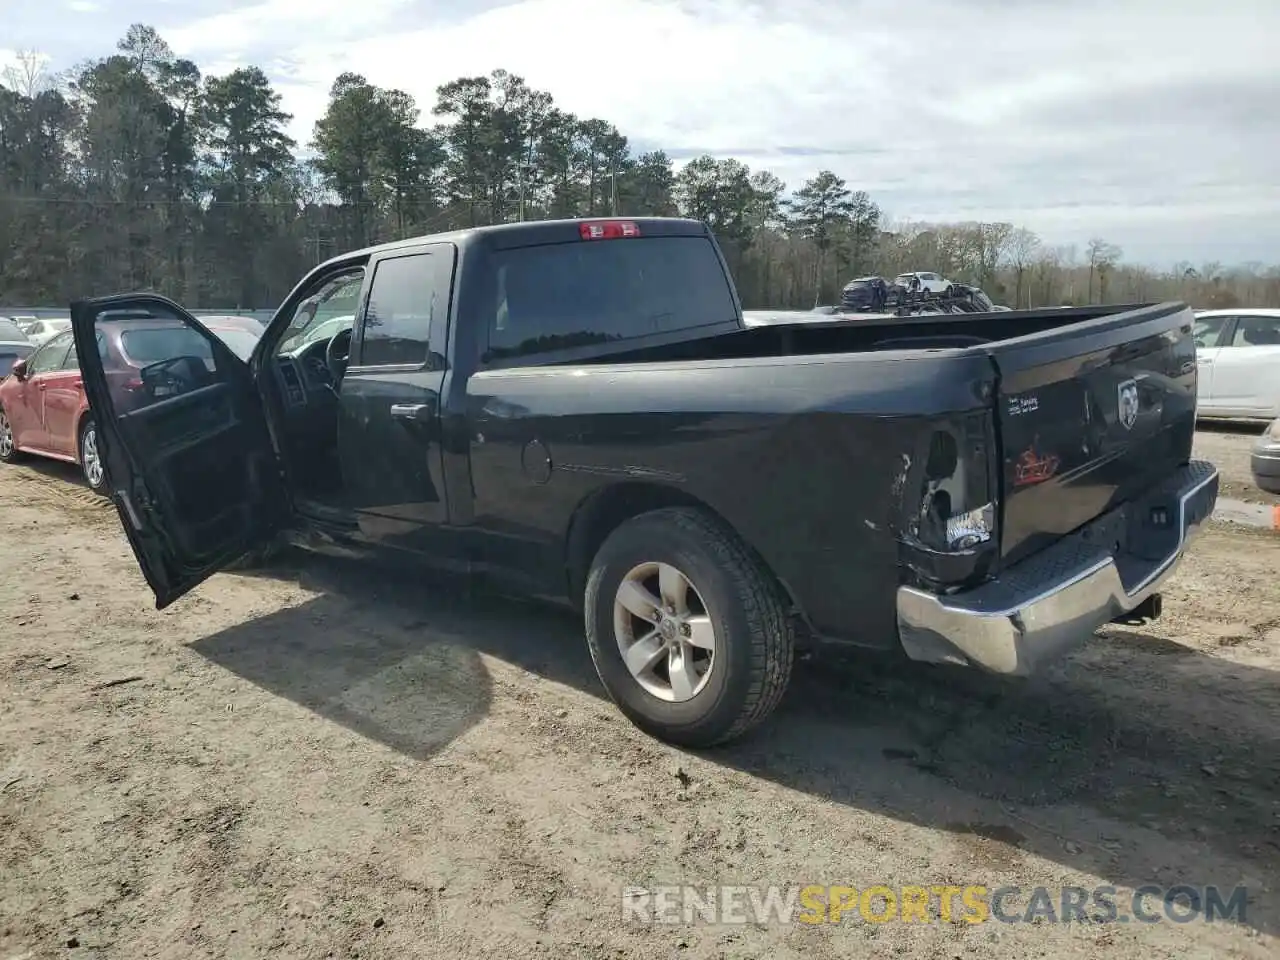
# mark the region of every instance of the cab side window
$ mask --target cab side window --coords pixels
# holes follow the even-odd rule
[[[422,365],[430,360],[430,337],[433,325],[446,323],[452,277],[453,250],[451,246],[432,251],[384,259],[375,266],[363,319],[359,366]]]

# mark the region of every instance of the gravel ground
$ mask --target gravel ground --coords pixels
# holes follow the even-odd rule
[[[86,957],[649,958],[1028,957],[1192,958],[1275,957],[1280,926],[1280,589],[1280,537],[1211,526],[1166,592],[1165,617],[1143,628],[1113,628],[1044,677],[1022,684],[853,656],[799,663],[793,689],[769,725],[744,743],[702,755],[678,751],[641,736],[605,701],[574,619],[461,589],[453,582],[423,585],[335,561],[301,559],[256,576],[221,575],[166,611],[156,612],[112,512],[57,468],[0,468],[0,610],[0,958]],[[675,883],[890,885],[1248,885],[1245,921],[1183,924],[866,924],[645,925],[622,917],[621,887]],[[1241,446],[1235,436],[1205,435],[1205,450]]]
[[[1221,474],[1220,489],[1221,496],[1254,503],[1280,504],[1280,496],[1260,490],[1255,486],[1250,468],[1250,452],[1252,445],[1265,428],[1264,424],[1224,422],[1209,424],[1202,423],[1196,435],[1193,456],[1215,462]]]

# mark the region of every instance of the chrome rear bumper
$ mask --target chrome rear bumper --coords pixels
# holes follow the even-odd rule
[[[1194,460],[1140,500],[1126,503],[1037,554],[1003,571],[997,578],[970,591],[944,596],[911,587],[899,587],[897,597],[898,632],[905,654],[914,661],[969,664],[998,674],[1025,675],[1087,639],[1097,628],[1136,609],[1155,594],[1176,568],[1187,546],[1214,510],[1220,478],[1214,465]]]

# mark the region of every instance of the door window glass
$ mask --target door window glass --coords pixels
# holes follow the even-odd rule
[[[72,338],[67,352],[61,364],[60,369],[65,372],[71,371],[75,371],[79,369],[78,357],[74,338]]]
[[[1257,316],[1240,316],[1231,344],[1233,346],[1280,346],[1280,318]]]
[[[95,323],[95,336],[115,414],[121,416],[226,379],[209,339],[198,329],[189,325],[183,317],[159,303],[148,303],[147,308],[108,309],[99,314]]]
[[[414,254],[380,261],[375,268],[363,321],[360,366],[397,365],[421,365],[429,360],[429,339],[433,323],[444,321],[449,304],[454,248],[448,247],[435,252]]]
[[[126,358],[143,365],[179,356],[195,356],[212,364],[213,355],[209,342],[194,329],[180,324],[168,326],[147,323],[134,326],[122,325],[119,336],[122,351]]]
[[[69,331],[51,339],[32,354],[27,366],[28,375],[50,372],[60,370],[72,341],[72,336]]]
[[[1221,340],[1231,318],[1224,315],[1197,319],[1193,326],[1193,338],[1198,348],[1214,348],[1222,345]]]

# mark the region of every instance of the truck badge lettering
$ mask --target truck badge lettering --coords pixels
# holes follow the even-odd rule
[[[1008,398],[1008,412],[1009,416],[1016,416],[1037,411],[1039,405],[1037,396],[1031,395],[1022,395]]]
[[[1128,431],[1133,428],[1139,412],[1140,400],[1137,380],[1131,379],[1118,384],[1118,393],[1117,406],[1119,423]]]

